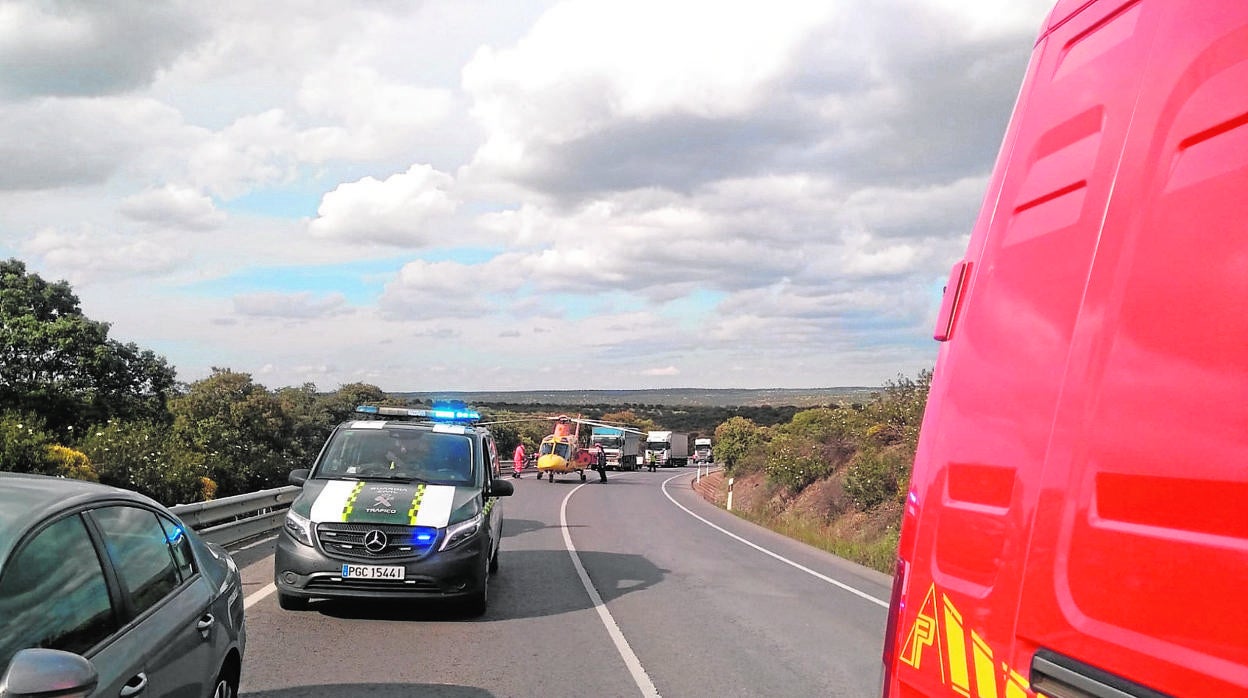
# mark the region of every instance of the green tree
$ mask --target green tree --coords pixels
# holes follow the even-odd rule
[[[323,396],[321,400],[321,407],[327,415],[327,421],[330,426],[355,418],[355,408],[360,405],[373,404],[385,404],[389,403],[400,404],[388,399],[386,393],[376,386],[371,384],[357,382],[343,385],[333,392]]]
[[[216,483],[220,497],[279,486],[285,483],[288,471],[299,465],[290,460],[292,424],[277,397],[255,382],[249,374],[214,368],[211,376],[190,385],[186,393],[170,401],[170,409],[174,417],[171,449],[202,459],[204,473]]]
[[[111,418],[166,418],[165,402],[174,385],[175,373],[161,356],[108,338],[109,325],[86,318],[67,281],[48,283],[36,274],[27,272],[24,262],[13,259],[0,262],[0,406],[41,414],[51,432],[67,437],[73,429]]]
[[[719,425],[715,430],[713,450],[716,462],[723,463],[728,471],[732,472],[735,466],[750,452],[752,448],[765,440],[762,429],[751,420],[735,415]]]

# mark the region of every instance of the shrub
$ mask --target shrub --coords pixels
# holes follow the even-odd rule
[[[140,492],[166,505],[195,502],[205,498],[205,488],[201,482],[202,464],[194,454],[168,447],[168,431],[160,425],[149,422],[123,422],[114,420],[105,425],[93,428],[79,446],[96,466],[102,483]]]
[[[45,430],[44,421],[33,415],[11,411],[0,414],[0,469],[18,473],[55,474],[55,464],[49,460],[48,450],[53,444],[53,437]]]
[[[793,491],[799,491],[816,480],[826,476],[831,470],[831,464],[822,457],[822,450],[817,442],[807,437],[790,434],[779,434],[770,443],[765,467],[768,477],[774,482]]]
[[[898,499],[904,495],[907,465],[903,455],[895,451],[887,451],[872,449],[864,449],[853,458],[846,472],[845,481],[845,493],[860,511],[868,511],[888,501]]]
[[[733,474],[739,462],[758,444],[764,441],[763,430],[751,420],[739,416],[728,419],[715,429],[713,452],[716,461],[724,464],[726,472]]]
[[[52,445],[47,447],[47,459],[53,474],[68,478],[98,482],[99,477],[89,458],[83,452],[59,445]]]

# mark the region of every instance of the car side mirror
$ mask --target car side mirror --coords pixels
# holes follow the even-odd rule
[[[301,486],[305,484],[309,477],[310,473],[310,469],[298,469],[291,471],[288,477],[288,483],[292,485]]]
[[[508,481],[501,479],[491,479],[489,486],[489,496],[501,497],[504,496],[510,496],[514,494],[514,486]]]
[[[93,692],[98,682],[98,674],[91,662],[79,655],[64,651],[40,648],[19,650],[13,657],[0,683],[0,695],[8,697],[37,696],[41,698],[65,698],[85,696]]]

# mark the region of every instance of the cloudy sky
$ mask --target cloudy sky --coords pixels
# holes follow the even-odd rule
[[[393,390],[623,389],[675,387],[814,387],[876,384],[932,366],[937,349],[930,335],[944,278],[966,244],[1028,57],[1052,0],[769,0],[762,2],[655,0],[220,0],[0,1],[0,257],[16,257],[47,280],[69,280],[89,317],[111,323],[113,337],[163,354],[189,382],[220,366],[246,372],[271,388],[310,382],[325,390],[359,380]]]

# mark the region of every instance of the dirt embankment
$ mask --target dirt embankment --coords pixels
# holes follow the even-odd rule
[[[888,503],[867,512],[858,511],[848,502],[841,479],[833,477],[815,482],[794,496],[768,482],[764,473],[756,472],[734,477],[732,485],[733,513],[778,532],[887,574],[893,573],[901,510],[899,505]],[[727,477],[720,471],[695,479],[694,488],[708,501],[720,507],[726,507],[729,485]]]

